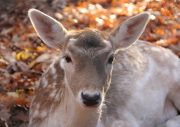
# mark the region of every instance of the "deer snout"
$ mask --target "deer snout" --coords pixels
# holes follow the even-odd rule
[[[93,94],[85,93],[84,94],[82,91],[81,96],[83,103],[84,104],[87,106],[98,106],[101,102],[101,97],[100,93]]]

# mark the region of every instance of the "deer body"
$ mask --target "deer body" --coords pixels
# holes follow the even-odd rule
[[[39,11],[31,8],[29,15],[34,27],[38,34],[45,43],[50,46],[61,50],[61,54],[57,60],[50,66],[40,79],[40,82],[36,89],[30,108],[30,127],[116,127],[180,127],[180,116],[177,114],[180,109],[180,59],[170,51],[161,47],[143,41],[137,40],[141,34],[149,19],[149,13],[143,13],[128,20],[110,33],[110,34],[92,29],[87,29],[80,31],[67,31],[60,23]]]
[[[162,123],[171,118],[177,116],[177,108],[172,103],[173,99],[171,98],[172,94],[176,94],[176,96],[179,96],[179,84],[180,79],[178,75],[180,75],[180,65],[179,58],[169,51],[165,49],[151,44],[147,42],[138,41],[133,45],[127,49],[119,51],[113,64],[113,69],[111,83],[110,87],[106,95],[105,107],[106,110],[103,109],[104,113],[102,113],[101,120],[105,123],[104,126],[133,127],[154,127],[159,125],[159,123]],[[171,73],[171,79],[167,78]],[[169,91],[173,88],[173,91]],[[114,117],[110,117],[112,114]],[[163,126],[165,126],[165,122]],[[173,59],[175,60],[168,60]]]

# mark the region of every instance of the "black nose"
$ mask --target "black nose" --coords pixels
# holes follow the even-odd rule
[[[83,101],[83,103],[87,106],[94,106],[100,103],[101,99],[100,94],[96,94],[92,96],[91,96],[87,94],[83,94],[83,91],[81,94]]]

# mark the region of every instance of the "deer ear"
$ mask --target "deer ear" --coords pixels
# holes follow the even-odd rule
[[[117,50],[122,48],[126,48],[132,44],[137,40],[144,30],[149,20],[150,14],[149,12],[145,12],[140,14],[139,14],[127,20],[120,25],[111,32],[110,35],[114,45],[116,51]]]
[[[68,32],[63,26],[63,25],[56,20],[49,16],[43,13],[38,10],[34,9],[30,9],[28,12],[28,14],[32,24],[36,31],[38,35],[44,42],[46,44],[51,47],[56,48],[62,48],[63,44],[65,40],[65,36]]]

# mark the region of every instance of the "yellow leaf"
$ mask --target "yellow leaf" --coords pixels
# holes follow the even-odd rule
[[[22,59],[26,59],[30,58],[34,59],[35,57],[32,53],[25,51],[27,52],[24,51],[22,51],[18,53],[17,56],[17,60],[20,60],[22,57]]]
[[[33,67],[36,63],[37,62],[33,61],[28,64],[29,67]]]
[[[17,60],[20,60],[22,52],[19,52],[17,55]]]

